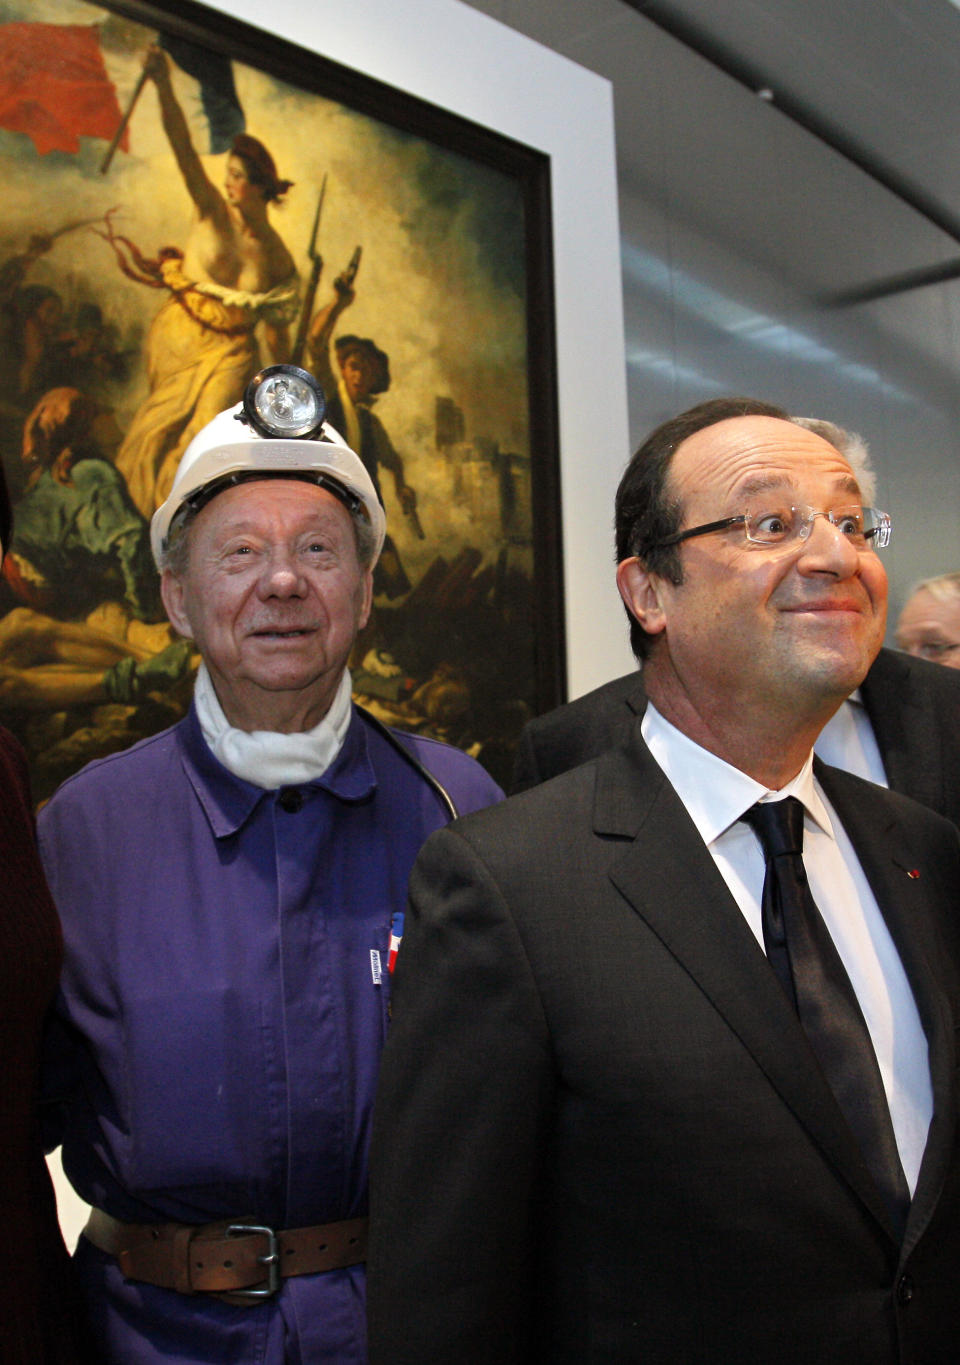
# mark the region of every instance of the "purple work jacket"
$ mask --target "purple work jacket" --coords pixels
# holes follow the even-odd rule
[[[63,923],[66,954],[62,986],[49,1038],[45,1082],[48,1145],[62,1142],[64,1170],[81,1197],[125,1222],[250,1220],[280,1229],[351,1218],[367,1211],[367,1148],[377,1068],[386,1028],[389,980],[386,968],[392,918],[404,909],[409,871],[424,838],[450,818],[434,790],[357,711],[342,751],[322,779],[270,792],[232,776],[208,750],[193,709],[179,726],[89,766],[63,785],[39,817],[42,859]],[[114,1261],[81,1238],[76,1263],[103,1361],[161,1365],[207,1362],[276,1365],[361,1365],[365,1358],[363,1266],[286,1279],[274,1298],[250,1308],[125,1280]],[[441,781],[463,814],[502,797],[492,779],[465,754],[436,742],[404,735],[403,740]]]

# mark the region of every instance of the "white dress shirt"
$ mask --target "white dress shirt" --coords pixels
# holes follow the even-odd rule
[[[757,801],[796,796],[804,805],[804,860],[811,891],[853,986],[872,1040],[891,1113],[894,1132],[910,1193],[914,1192],[932,1114],[932,1097],[927,1042],[909,983],[884,920],[849,839],[812,773],[812,752],[798,775],[780,791],[773,792],[683,735],[648,702],[641,731],[651,753],[679,795],[762,950],[763,946],[761,903],[766,863],[757,836],[739,817]]]
[[[858,688],[842,704],[817,738],[813,751],[825,762],[885,787],[889,786],[878,743]]]

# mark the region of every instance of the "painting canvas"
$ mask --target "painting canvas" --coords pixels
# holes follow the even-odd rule
[[[15,529],[0,589],[0,693],[4,720],[25,742],[40,800],[76,768],[176,721],[189,703],[196,655],[168,628],[160,606],[146,529],[191,435],[219,410],[237,401],[261,364],[294,361],[317,373],[334,419],[379,481],[391,536],[377,576],[374,615],[350,659],[355,697],[384,721],[460,744],[506,781],[516,735],[527,716],[561,699],[562,645],[546,161],[530,151],[198,6],[93,5],[81,0],[4,0],[0,7],[0,160],[5,208],[0,236],[0,333],[6,381],[0,403],[0,453],[14,502]],[[222,232],[223,216],[240,208],[245,232]]]

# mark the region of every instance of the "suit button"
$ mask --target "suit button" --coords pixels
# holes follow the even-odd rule
[[[281,793],[279,799],[279,803],[283,810],[288,813],[298,813],[302,807],[304,799],[302,793],[295,788],[286,788]]]
[[[909,1275],[903,1275],[898,1282],[896,1292],[898,1302],[902,1305],[910,1304],[914,1294],[914,1285],[912,1279]]]

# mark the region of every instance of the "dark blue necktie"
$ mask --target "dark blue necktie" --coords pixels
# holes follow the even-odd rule
[[[767,957],[796,1013],[827,1080],[873,1174],[901,1236],[905,1226],[910,1197],[895,1138],[885,1091],[869,1031],[845,968],[810,891],[803,861],[803,805],[796,797],[756,804],[741,817],[757,834],[765,855],[766,867],[761,903],[764,943]]]

